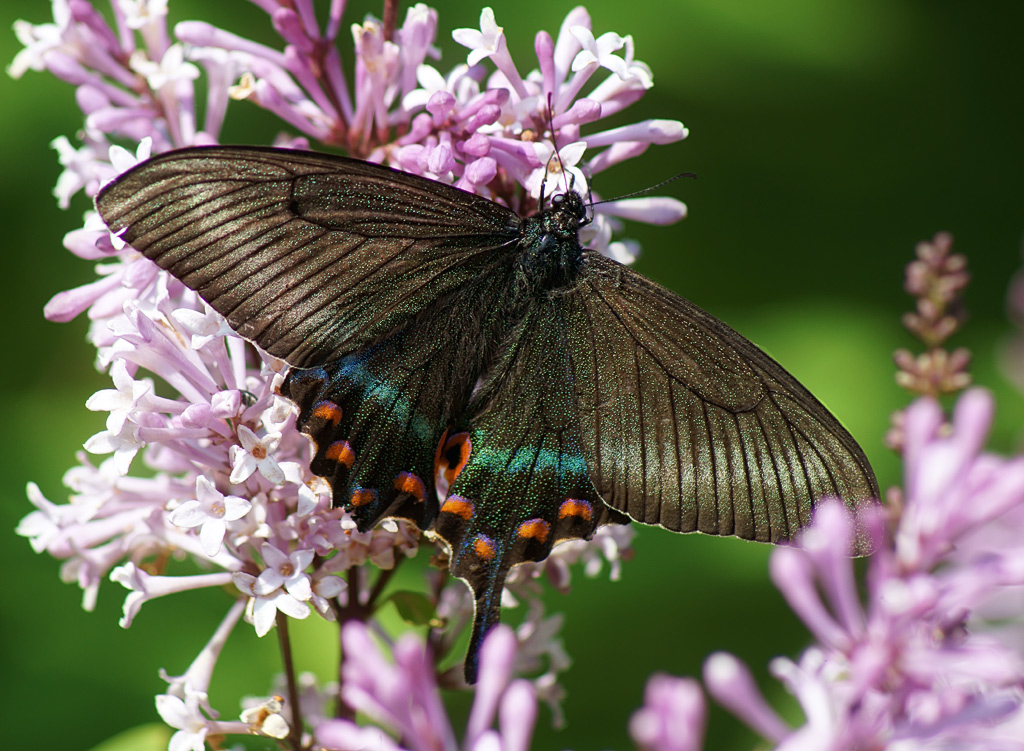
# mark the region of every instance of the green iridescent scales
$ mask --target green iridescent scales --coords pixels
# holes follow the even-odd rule
[[[195,290],[242,335],[293,367],[281,391],[300,407],[299,425],[318,445],[311,468],[330,482],[335,505],[346,505],[362,530],[395,515],[432,530],[449,546],[451,573],[467,581],[476,598],[476,614],[465,676],[474,682],[480,642],[498,620],[501,589],[512,565],[545,557],[560,539],[589,538],[601,524],[638,521],[678,531],[698,531],[770,542],[785,540],[808,521],[815,501],[839,495],[853,509],[879,495],[876,481],[862,450],[833,416],[785,370],[729,327],[671,292],[579,244],[578,231],[587,214],[583,198],[570,191],[534,217],[523,218],[495,203],[441,183],[355,160],[296,151],[240,147],[207,147],[165,153],[127,172],[101,191],[96,205],[112,231]]]

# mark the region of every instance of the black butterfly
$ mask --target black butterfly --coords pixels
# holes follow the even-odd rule
[[[476,615],[465,670],[468,682],[475,682],[479,645],[498,620],[501,590],[511,565],[544,559],[558,540],[590,537],[599,525],[633,520],[681,532],[696,531],[776,543],[807,523],[816,500],[838,494],[852,508],[879,496],[877,483],[863,451],[844,428],[805,388],[763,352],[714,317],[628,268],[580,246],[577,230],[586,222],[586,204],[575,191],[557,196],[537,215],[525,218],[496,203],[441,183],[362,161],[299,151],[241,147],[209,147],[167,152],[128,171],[100,192],[96,207],[113,232],[200,294],[238,333],[292,366],[281,392],[300,406],[299,427],[318,444],[310,469],[330,481],[335,505],[346,505],[363,531],[385,517],[403,517],[436,534],[450,547],[450,571],[470,585],[476,598]],[[439,497],[434,478],[449,489]]]

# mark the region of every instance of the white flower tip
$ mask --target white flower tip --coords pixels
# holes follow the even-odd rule
[[[135,563],[128,563],[114,568],[109,575],[109,579],[113,582],[122,584],[127,589],[134,589],[134,574],[136,570]]]
[[[661,145],[676,142],[682,140],[688,136],[688,129],[684,126],[682,122],[674,120],[663,120],[659,119],[650,121],[649,126],[652,143]]]
[[[590,28],[582,25],[572,25],[569,29],[570,34],[583,46],[586,47],[594,44],[595,38]]]
[[[109,234],[112,246],[117,251],[123,250],[127,245],[126,241],[121,237],[128,230],[127,226],[115,232],[112,230]]]
[[[707,658],[704,665],[703,674],[705,682],[712,691],[716,688],[730,685],[745,674],[746,670],[742,662],[733,655],[726,652],[715,652]]]
[[[288,724],[280,714],[272,714],[263,722],[260,730],[263,735],[277,739],[283,739],[287,737],[290,731]]]

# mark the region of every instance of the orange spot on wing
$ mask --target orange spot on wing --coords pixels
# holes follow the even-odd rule
[[[559,518],[564,518],[572,516],[581,518],[586,521],[591,521],[593,514],[592,504],[584,500],[568,499],[561,504],[558,514]]]
[[[471,443],[468,432],[462,432],[446,437],[439,445],[435,461],[435,473],[439,478],[442,474],[450,487],[464,468],[469,459],[471,452]]]
[[[478,557],[486,561],[490,560],[494,557],[496,550],[494,543],[489,537],[481,534],[476,537],[473,542],[474,551]]]
[[[336,427],[340,421],[342,416],[342,409],[336,404],[326,400],[318,403],[314,408],[312,416],[321,419],[331,422]]]
[[[359,488],[354,491],[350,500],[351,506],[359,507],[367,505],[376,500],[377,495],[376,490]]]
[[[441,508],[441,513],[451,513],[467,521],[472,517],[475,509],[473,503],[467,499],[457,495],[452,495],[444,503]]]
[[[550,529],[550,525],[545,520],[537,518],[524,521],[517,527],[517,536],[524,538],[532,538],[542,543],[547,539]]]
[[[329,446],[326,452],[326,458],[344,465],[351,469],[355,459],[355,454],[348,441],[336,441]]]
[[[394,481],[394,488],[400,492],[410,494],[420,503],[425,502],[425,486],[422,480],[416,474],[409,472],[401,472],[396,477]]]

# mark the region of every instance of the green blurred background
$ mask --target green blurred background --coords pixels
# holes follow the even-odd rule
[[[999,411],[993,446],[1006,452],[1018,446],[1024,403],[998,370],[999,350],[1014,331],[1004,315],[1006,285],[1020,264],[1024,187],[1020,36],[1024,3],[963,3],[950,0],[637,0],[627,3],[598,0],[589,5],[596,35],[609,30],[635,36],[637,56],[652,67],[656,86],[616,124],[652,117],[681,119],[692,135],[598,176],[596,187],[606,196],[638,190],[686,170],[700,176],[659,189],[687,201],[691,216],[674,228],[629,227],[646,251],[636,267],[727,321],[771,352],[841,417],[875,463],[883,486],[899,482],[899,465],[881,445],[890,412],[907,401],[892,380],[891,351],[913,343],[901,328],[903,268],[918,241],[948,229],[969,261],[973,281],[966,297],[971,321],[955,343],[972,347],[976,380],[997,392]],[[94,371],[83,320],[57,325],[42,320],[42,306],[54,293],[94,279],[91,266],[62,250],[62,235],[80,226],[84,197],[63,213],[49,194],[61,168],[47,142],[61,134],[73,137],[81,122],[70,87],[33,71],[17,82],[0,75],[2,207],[8,234],[1,302],[8,331],[3,442],[1,565],[10,577],[0,604],[0,697],[9,748],[86,749],[124,729],[155,720],[152,696],[164,688],[155,671],[183,672],[227,607],[219,593],[149,603],[128,632],[117,626],[124,589],[105,583],[96,613],[81,612],[79,589],[59,583],[57,562],[36,554],[12,529],[29,510],[24,484],[34,479],[52,501],[67,498],[60,479],[85,439],[102,427],[102,417],[83,408],[86,397],[109,382]],[[642,702],[644,679],[655,670],[695,676],[709,651],[726,648],[748,660],[763,681],[771,656],[798,653],[808,636],[767,579],[765,546],[644,529],[619,583],[576,577],[572,596],[550,595],[549,608],[565,612],[565,641],[576,664],[566,676],[568,729],[556,734],[542,712],[534,748],[628,749],[628,717]],[[231,712],[241,694],[265,693],[267,676],[278,669],[275,643],[241,627],[233,638],[214,678],[213,704]],[[532,68],[534,32],[543,28],[555,33],[571,4],[522,2],[494,6],[521,72]],[[265,15],[249,3],[171,0],[171,21],[201,17],[271,44],[277,43]],[[243,102],[230,109],[224,142],[267,143],[279,125]],[[450,29],[478,25],[479,6],[457,0],[440,7],[441,70],[460,62],[464,52],[450,40]],[[329,676],[334,656],[328,630],[310,624],[299,631],[301,665]],[[712,716],[708,749],[748,748],[756,741],[726,715]],[[0,28],[18,19],[49,22],[49,2],[6,0],[0,6]],[[19,48],[12,33],[0,34],[0,61],[9,62]],[[351,3],[347,20],[357,22],[378,3]],[[453,699],[456,713],[465,713],[465,697]],[[249,748],[273,747],[256,739]]]

